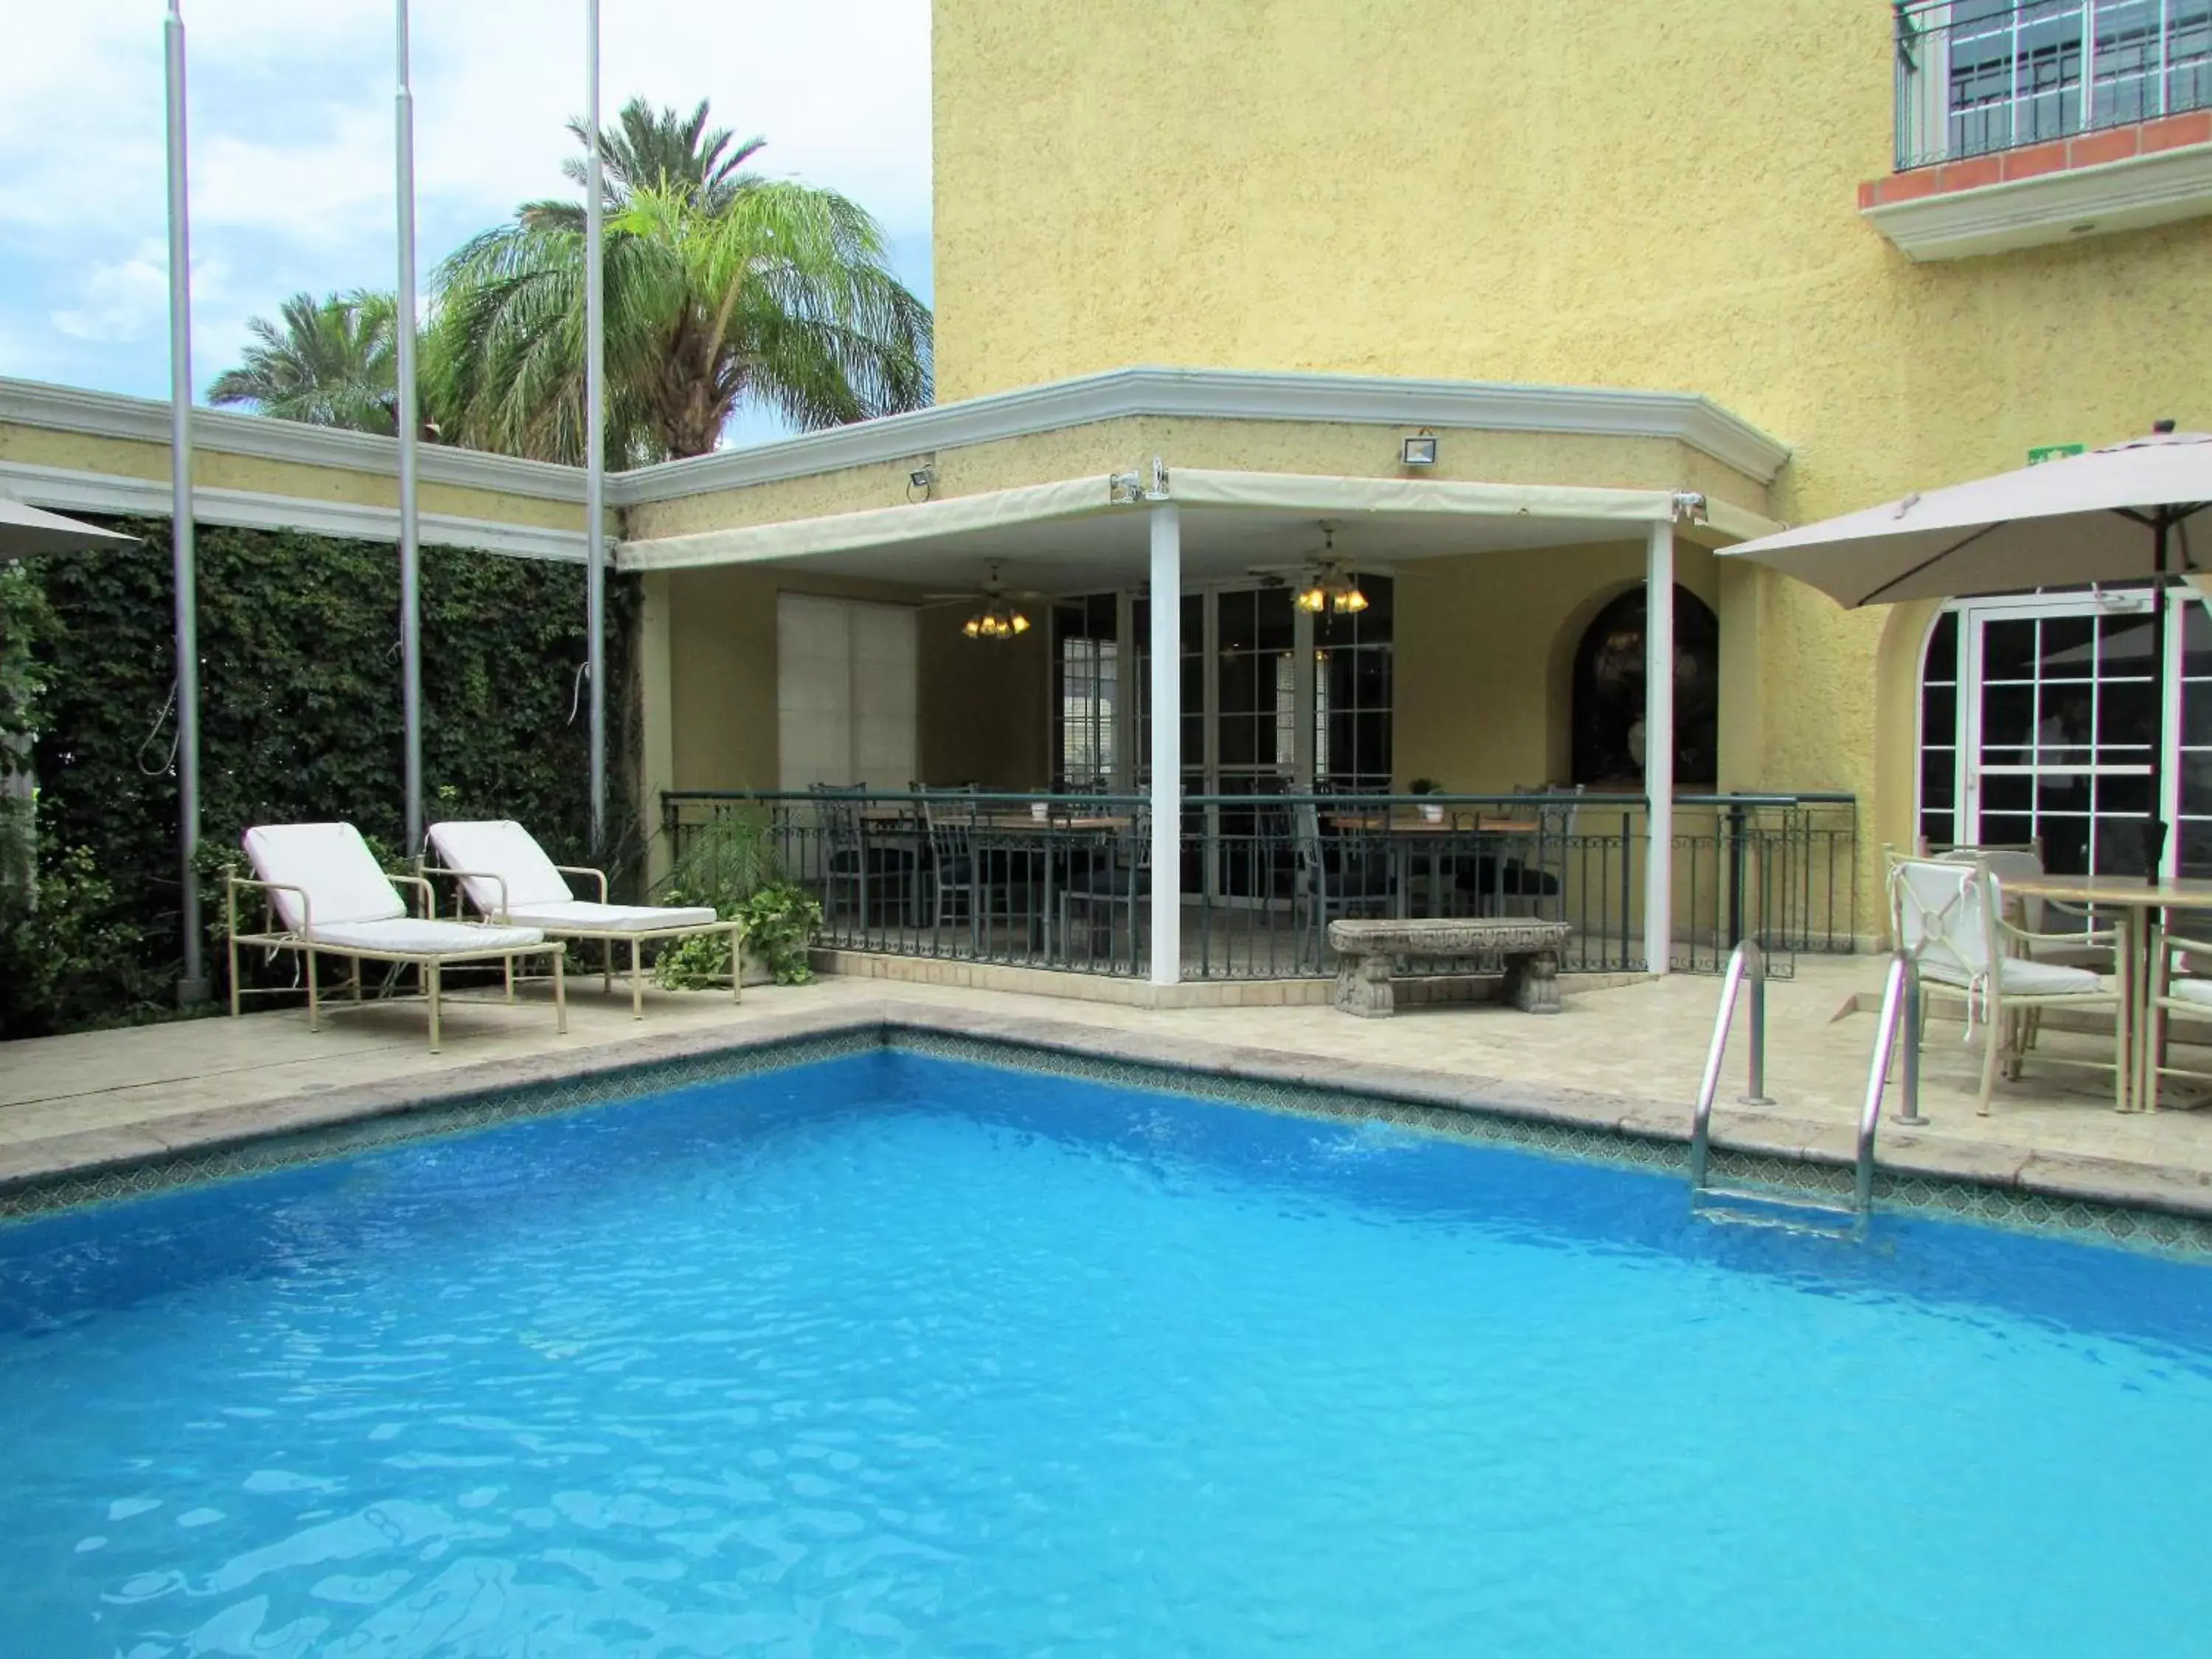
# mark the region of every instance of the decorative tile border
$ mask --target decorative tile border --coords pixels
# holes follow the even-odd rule
[[[0,1222],[327,1160],[418,1140],[460,1134],[514,1121],[614,1104],[698,1084],[780,1071],[884,1048],[1338,1121],[1382,1121],[1443,1138],[1580,1161],[1672,1174],[1686,1171],[1688,1148],[1681,1140],[1493,1109],[1424,1103],[1376,1093],[1109,1055],[1022,1040],[873,1019],[843,1029],[717,1049],[560,1080],[478,1091],[404,1111],[79,1174],[40,1178],[0,1188]],[[2212,1260],[2212,1219],[2047,1195],[1970,1180],[1876,1173],[1877,1207],[2195,1259]],[[1719,1182],[1774,1194],[1849,1200],[1853,1172],[1841,1164],[1715,1147],[1711,1170]]]

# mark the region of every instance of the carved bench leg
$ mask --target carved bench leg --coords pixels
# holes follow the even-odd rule
[[[1395,1011],[1391,957],[1386,953],[1364,956],[1340,954],[1333,1004],[1338,1010],[1366,1018],[1390,1017]]]
[[[1509,1004],[1522,1012],[1533,1014],[1555,1014],[1562,1012],[1562,1003],[1557,982],[1558,957],[1554,951],[1509,955],[1505,959],[1504,993]]]

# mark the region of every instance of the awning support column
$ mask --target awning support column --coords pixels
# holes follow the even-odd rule
[[[1668,971],[1672,934],[1673,830],[1674,738],[1674,529],[1671,519],[1662,519],[1650,525],[1647,544],[1646,675],[1644,748],[1648,839],[1644,914],[1644,953],[1648,972],[1659,975]]]
[[[1152,880],[1150,978],[1154,984],[1176,984],[1180,979],[1182,756],[1180,601],[1182,583],[1179,508],[1164,501],[1150,508],[1150,617],[1152,765],[1150,790]]]

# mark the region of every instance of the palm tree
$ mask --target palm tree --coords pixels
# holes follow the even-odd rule
[[[760,141],[733,145],[727,130],[708,131],[704,102],[688,117],[634,99],[602,137],[609,462],[618,466],[710,452],[735,410],[749,398],[777,410],[799,427],[817,428],[917,407],[931,397],[931,313],[888,270],[882,230],[861,208],[836,192],[744,172]],[[584,209],[574,202],[525,204],[511,222],[472,239],[441,265],[426,366],[452,441],[573,463],[583,458]]]
[[[216,404],[246,405],[272,417],[390,435],[396,431],[395,301],[391,294],[359,290],[343,295],[334,294],[319,302],[303,291],[283,302],[280,325],[257,316],[247,325],[255,340],[246,348],[241,364],[218,375],[210,388],[210,400]]]

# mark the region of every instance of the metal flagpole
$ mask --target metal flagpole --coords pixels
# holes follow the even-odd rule
[[[198,763],[198,685],[196,618],[196,569],[190,428],[192,398],[186,137],[185,44],[179,0],[170,0],[165,26],[167,137],[168,244],[171,312],[173,526],[172,530],[179,807],[183,974],[176,990],[180,1005],[204,1000],[209,994],[203,967],[198,879],[196,865],[199,826]]]
[[[604,469],[604,315],[599,73],[599,0],[587,0],[586,117],[590,142],[586,183],[586,525],[587,665],[589,685],[589,774],[591,849],[596,860],[605,851],[606,754],[605,665]]]
[[[424,828],[422,779],[419,595],[420,555],[416,506],[416,467],[419,425],[416,362],[416,262],[411,98],[407,0],[396,0],[398,87],[396,102],[398,271],[395,317],[397,399],[396,428],[399,458],[401,615],[406,846],[410,855],[421,848]]]

